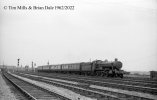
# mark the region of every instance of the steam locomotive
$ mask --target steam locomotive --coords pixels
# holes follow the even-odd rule
[[[123,71],[121,70],[122,66],[122,62],[118,61],[118,59],[115,59],[115,61],[110,61],[104,60],[106,61],[98,60],[97,60],[90,62],[73,63],[65,64],[49,65],[38,66],[36,69],[38,72],[49,72],[70,73],[80,74],[96,76],[100,76],[115,77],[119,77],[123,78]]]

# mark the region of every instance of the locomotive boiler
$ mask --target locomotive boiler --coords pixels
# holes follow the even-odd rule
[[[63,64],[52,65],[48,65],[38,66],[37,69],[38,72],[50,72],[69,73],[82,74],[86,75],[99,76],[116,77],[121,77],[121,78],[123,77],[123,73],[121,69],[122,67],[122,62],[118,61],[118,59],[115,59],[115,61],[110,61],[104,60],[106,61],[98,60],[97,60],[90,62],[73,63]]]

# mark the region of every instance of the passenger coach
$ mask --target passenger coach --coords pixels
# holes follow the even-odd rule
[[[123,71],[121,70],[122,66],[122,63],[116,59],[114,60],[116,61],[112,61],[110,62],[106,60],[105,61],[97,60],[96,60],[92,62],[88,62],[76,63],[62,64],[52,65],[48,65],[38,66],[37,69],[38,72],[54,72],[67,73],[84,74],[89,75],[106,76],[117,77],[121,77],[122,79],[123,75]]]

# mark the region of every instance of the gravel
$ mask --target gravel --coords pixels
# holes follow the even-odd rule
[[[12,92],[11,94],[11,91],[9,87],[6,83],[2,77],[2,73],[0,71],[0,100],[19,100],[17,99],[16,98]]]

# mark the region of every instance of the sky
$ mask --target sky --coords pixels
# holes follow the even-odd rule
[[[86,62],[97,59],[102,60],[109,59],[107,60],[112,61],[116,58],[123,63],[123,69],[127,71],[146,71],[157,70],[157,0],[56,0],[1,0],[0,3],[0,64],[13,65],[17,66],[17,59],[20,58],[20,65],[24,66],[27,65],[31,66],[31,61],[35,62],[37,66],[40,65],[45,65],[49,61],[50,64],[73,63],[78,62]],[[22,10],[4,9],[5,5],[6,7],[11,6],[36,6],[40,7],[45,6],[74,6],[74,10]]]

